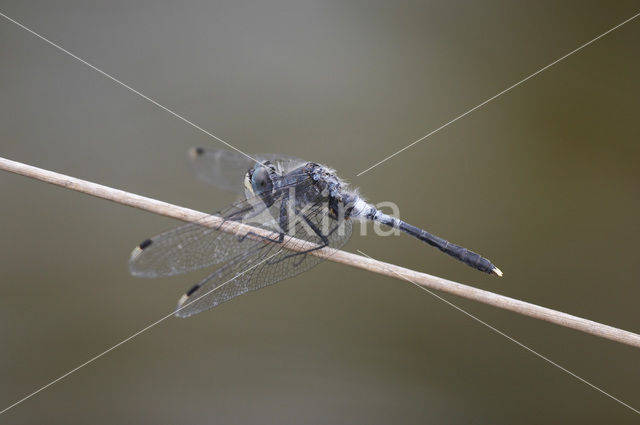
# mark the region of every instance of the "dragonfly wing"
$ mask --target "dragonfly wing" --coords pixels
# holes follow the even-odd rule
[[[301,175],[300,179],[293,179],[289,185],[279,188],[275,196],[280,200],[268,208],[259,197],[240,200],[218,213],[218,217],[207,216],[199,222],[186,224],[145,240],[132,251],[129,262],[129,270],[132,275],[150,278],[171,276],[188,272],[227,261],[240,253],[250,251],[255,245],[265,245],[262,241],[244,237],[245,235],[232,234],[218,231],[216,227],[209,224],[222,217],[227,220],[241,222],[273,232],[272,239],[277,239],[281,232],[278,219],[280,213],[281,195],[287,192],[290,186],[303,188],[310,184],[309,177]]]
[[[255,165],[255,160],[261,162],[268,160],[281,165],[279,171],[288,171],[295,164],[304,162],[296,158],[281,155],[271,154],[263,154],[251,155],[252,158],[240,153],[223,150],[215,150],[198,147],[189,149],[189,157],[194,171],[198,178],[203,181],[224,190],[239,193],[243,193],[244,183],[244,177],[247,171]]]
[[[263,243],[249,239],[241,240],[240,236],[218,231],[214,228],[195,223],[190,223],[168,231],[146,240],[133,250],[129,263],[129,270],[132,275],[150,278],[171,276],[184,273],[223,262],[243,251],[249,250],[253,245]]]
[[[212,150],[198,147],[189,149],[189,156],[194,172],[199,179],[205,182],[213,185],[221,189],[238,193],[242,193],[244,175],[255,163],[252,159],[240,153],[223,150]]]
[[[263,288],[299,274],[310,269],[324,260],[307,252],[297,252],[283,248],[281,244],[272,243],[254,247],[249,251],[239,254],[193,287],[180,299],[176,312],[177,317],[188,317],[221,304],[247,292]],[[340,248],[349,240],[352,230],[351,220],[336,220],[328,215],[323,205],[317,205],[310,208],[306,208],[297,215],[289,236],[285,236],[286,241],[292,237],[321,246]]]

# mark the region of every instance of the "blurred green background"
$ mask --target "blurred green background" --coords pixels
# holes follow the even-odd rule
[[[596,2],[572,1],[513,2],[163,1],[0,1],[0,10],[246,152],[282,152],[333,166],[372,202],[395,201],[405,220],[486,255],[506,273],[502,280],[475,271],[408,237],[355,236],[345,249],[363,251],[376,258],[638,332],[640,205],[640,81],[640,20],[633,21],[359,178],[356,174],[638,12],[638,1]],[[186,320],[171,318],[1,416],[1,423],[361,424],[416,423],[638,423],[636,414],[415,287],[396,280],[329,263],[299,276]],[[206,272],[156,281],[129,277],[126,263],[131,249],[143,239],[175,225],[171,220],[6,173],[0,173],[0,410],[170,312],[179,296]],[[213,211],[232,201],[234,196],[196,182],[186,162],[187,147],[222,145],[5,20],[0,18],[0,156],[197,209]],[[640,407],[640,350],[456,298],[446,298],[636,408]]]

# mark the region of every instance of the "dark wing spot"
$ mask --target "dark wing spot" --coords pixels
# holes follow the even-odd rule
[[[200,147],[197,147],[195,150],[196,154],[199,155],[203,155],[205,152],[204,148]]]
[[[140,243],[139,247],[142,251],[143,250],[152,244],[152,240],[151,239],[147,239]]]
[[[187,291],[186,296],[188,297],[192,295],[192,294],[201,286],[197,284],[192,287],[192,288]]]

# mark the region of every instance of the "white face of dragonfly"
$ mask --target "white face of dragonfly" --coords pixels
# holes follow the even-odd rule
[[[247,199],[248,199],[254,196],[253,193],[253,189],[251,183],[251,170],[250,170],[245,174],[244,181],[244,185],[245,195]]]

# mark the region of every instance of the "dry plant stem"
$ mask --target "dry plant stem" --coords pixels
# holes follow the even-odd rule
[[[424,287],[448,293],[576,330],[632,346],[640,348],[640,335],[579,317],[462,284],[402,267],[331,248],[325,248],[309,253],[332,261],[394,278],[401,276]],[[219,217],[94,183],[17,162],[0,157],[0,169],[122,204],[157,214],[189,222],[198,222],[205,226],[216,227],[221,231],[242,235],[249,231],[265,234],[265,230],[235,222],[226,222]],[[316,245],[288,237],[283,244],[284,248],[297,251],[306,250]]]

